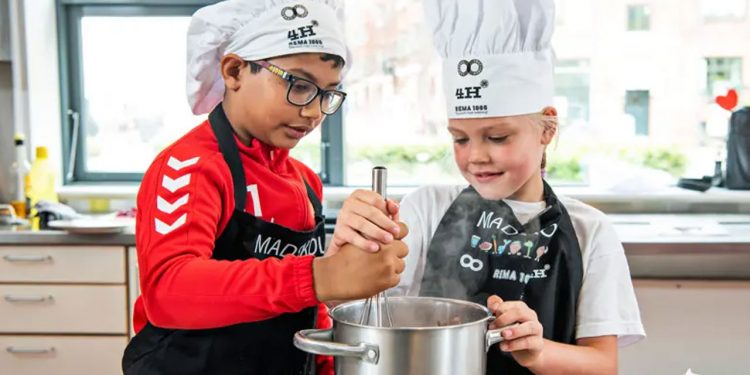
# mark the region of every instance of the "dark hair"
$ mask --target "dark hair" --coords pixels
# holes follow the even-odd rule
[[[345,63],[344,59],[340,56],[332,54],[323,54],[320,58],[322,59],[321,60],[325,62],[332,61],[334,62],[334,68],[338,68],[342,67],[346,64]]]
[[[320,57],[321,60],[325,62],[333,61],[333,68],[339,68],[345,66],[345,62],[343,58],[337,55],[331,54],[322,54]],[[251,73],[256,74],[262,70],[261,66],[251,61],[248,61],[250,65]]]
[[[250,61],[248,61],[250,68],[252,74],[256,74],[261,71],[262,67],[254,62]]]

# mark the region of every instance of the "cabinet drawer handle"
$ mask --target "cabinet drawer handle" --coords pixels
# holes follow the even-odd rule
[[[29,263],[37,263],[52,262],[52,256],[46,255],[6,255],[2,257],[6,262],[18,263],[22,262]]]
[[[52,302],[54,299],[52,295],[42,296],[27,296],[9,295],[5,295],[4,298],[7,301],[13,303],[42,303],[47,301]]]
[[[55,352],[55,347],[41,348],[18,348],[11,346],[6,348],[6,352],[13,354],[50,354]]]

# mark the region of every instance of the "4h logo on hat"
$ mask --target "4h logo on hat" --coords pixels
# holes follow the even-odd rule
[[[314,28],[317,24],[315,21],[309,25],[299,27],[295,29],[288,30],[288,39],[291,41],[295,41],[312,36],[316,36],[317,35]]]
[[[476,76],[480,74],[483,69],[483,65],[481,61],[477,59],[473,59],[469,61],[465,60],[460,60],[458,63],[457,69],[459,76],[463,77],[467,75],[471,75]]]
[[[467,87],[460,87],[456,89],[456,93],[455,95],[457,99],[481,99],[482,97],[480,92],[482,88],[487,86],[469,86]]]
[[[286,20],[293,20],[297,18],[305,18],[308,14],[308,10],[302,5],[298,4],[290,7],[284,7],[281,12],[281,16]]]
[[[302,26],[288,30],[287,37],[289,41],[289,48],[296,48],[315,47],[324,48],[323,39],[313,38],[317,35],[315,28],[319,26],[318,21],[312,20],[309,25]]]

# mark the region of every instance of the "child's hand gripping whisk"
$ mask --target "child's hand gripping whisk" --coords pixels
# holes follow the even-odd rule
[[[383,326],[389,327],[393,325],[388,303],[388,298],[386,292],[379,292],[376,296],[366,299],[363,308],[360,320],[360,324],[366,325]],[[381,166],[373,167],[372,174],[372,190],[381,195],[384,200],[387,199],[386,193],[387,179],[387,169]],[[371,322],[371,314],[372,314],[375,322]],[[373,305],[374,298],[374,307]]]

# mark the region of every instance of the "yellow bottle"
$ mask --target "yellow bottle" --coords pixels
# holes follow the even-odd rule
[[[32,164],[28,177],[28,182],[27,192],[30,201],[32,224],[32,228],[35,230],[39,229],[39,219],[36,215],[35,205],[41,200],[52,202],[57,202],[58,200],[55,190],[55,174],[48,160],[48,151],[46,147],[41,146],[36,148],[36,157]]]
[[[14,197],[10,204],[14,207],[17,216],[21,218],[25,218],[27,214],[28,206],[27,198],[28,180],[30,168],[30,164],[26,157],[24,142],[24,138],[22,134],[16,134],[14,140],[16,152],[16,157],[11,166],[11,173],[12,179],[16,181],[16,189]]]

